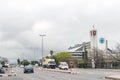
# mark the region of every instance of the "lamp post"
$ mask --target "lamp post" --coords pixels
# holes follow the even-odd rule
[[[43,37],[47,35],[40,35],[42,38],[42,60],[41,64],[43,67]]]

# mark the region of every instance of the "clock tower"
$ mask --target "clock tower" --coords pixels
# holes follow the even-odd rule
[[[94,27],[94,24],[93,27],[91,31],[90,32],[90,55],[89,56],[92,60],[92,67],[95,68],[95,58],[97,54],[98,43],[97,40],[97,31]]]

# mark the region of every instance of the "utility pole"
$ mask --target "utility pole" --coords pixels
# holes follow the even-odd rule
[[[40,35],[42,38],[42,61],[41,65],[43,66],[43,47],[44,49],[43,41],[43,37],[47,35]]]

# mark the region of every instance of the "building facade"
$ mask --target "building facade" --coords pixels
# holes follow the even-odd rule
[[[69,52],[75,58],[80,59],[82,58],[82,55],[85,52],[85,47],[88,52],[88,55],[90,53],[90,42],[83,42],[82,44],[77,44],[68,48],[67,52]],[[89,56],[89,55],[88,56]]]

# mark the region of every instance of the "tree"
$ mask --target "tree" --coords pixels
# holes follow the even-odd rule
[[[17,62],[19,65],[20,63],[20,59],[18,57]]]
[[[120,43],[118,43],[116,47],[116,58],[119,59],[120,57]]]
[[[86,49],[86,48],[85,46],[84,51],[82,55],[82,59],[86,61],[87,59],[88,61],[88,53]]]
[[[88,65],[88,60],[89,62],[88,57],[88,53],[86,49],[86,47],[84,47],[84,53],[83,51],[82,57],[84,65],[82,65],[86,68]]]
[[[2,66],[5,66],[5,62],[3,61],[1,62]]]
[[[45,58],[50,59],[54,59],[53,52],[53,50],[50,50],[50,56],[46,56]]]
[[[29,65],[31,63],[27,60],[23,60],[22,62],[21,60],[21,64],[25,66],[25,65]]]
[[[72,55],[70,53],[66,52],[60,52],[62,53],[58,53],[55,57],[57,64],[59,64],[59,62],[69,62],[70,59],[72,59]]]
[[[50,50],[50,55],[53,56],[53,50]]]
[[[47,56],[45,58],[49,59],[51,57]]]
[[[38,64],[40,63],[37,61],[31,61],[32,66],[33,65]]]
[[[105,63],[105,59],[103,55],[104,51],[98,49],[96,52],[96,54],[94,56],[95,64],[95,68],[103,68]]]

